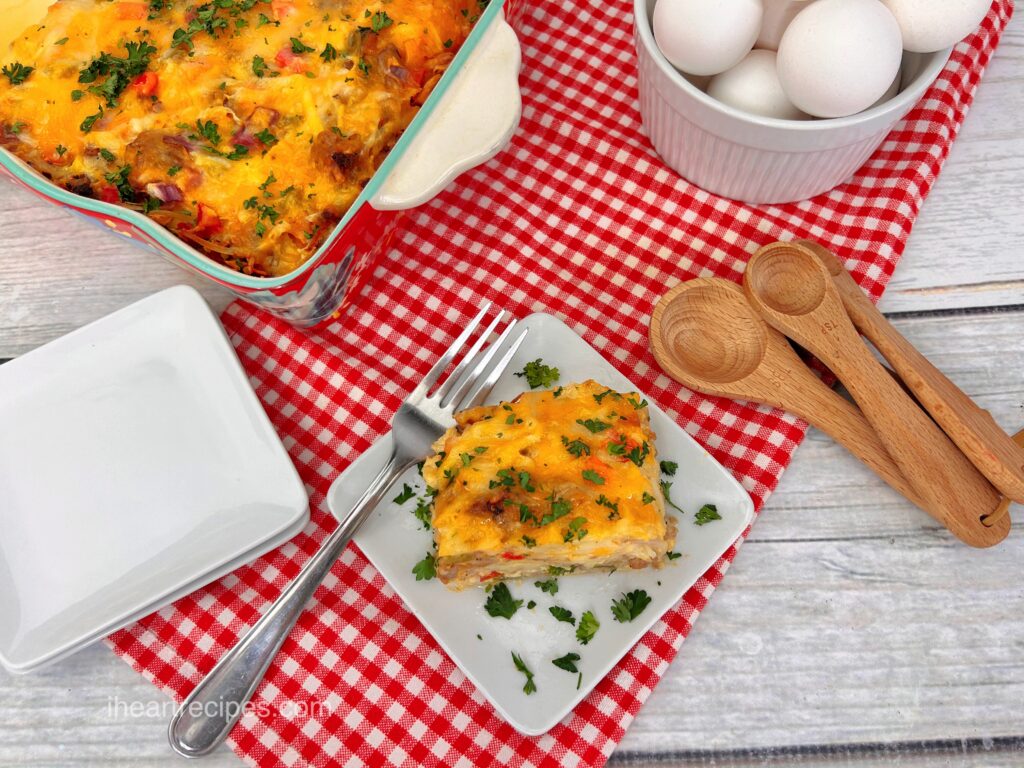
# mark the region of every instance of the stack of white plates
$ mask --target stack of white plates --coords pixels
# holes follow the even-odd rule
[[[308,520],[308,499],[302,482],[255,395],[217,319],[194,289],[182,286],[163,291],[0,367],[0,663],[13,672],[26,672],[51,663],[189,593],[274,548],[301,530]]]

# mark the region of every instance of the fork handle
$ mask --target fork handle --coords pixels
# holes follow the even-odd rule
[[[401,464],[394,454],[357,502],[353,510],[327,539],[263,616],[255,623],[235,646],[224,655],[184,701],[170,722],[168,734],[171,747],[184,757],[201,757],[211,752],[224,741],[239,718],[306,605],[344,550],[353,535],[395,481],[410,464]]]

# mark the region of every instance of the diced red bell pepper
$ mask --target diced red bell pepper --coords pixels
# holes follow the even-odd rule
[[[502,552],[502,557],[507,560],[521,560],[525,558],[525,555],[517,554],[510,552]]]
[[[112,186],[102,186],[98,192],[98,196],[101,201],[109,203],[116,203],[120,202],[120,196],[116,187]]]
[[[295,12],[295,3],[291,0],[272,0],[271,5],[271,10],[275,20],[280,21]]]
[[[155,95],[159,85],[159,75],[155,72],[148,71],[144,72],[133,80],[131,86],[140,96],[147,97]]]
[[[141,20],[146,18],[148,14],[148,6],[146,3],[134,2],[119,2],[116,7],[115,13],[117,18],[123,20]]]
[[[305,59],[298,54],[294,53],[290,47],[283,47],[275,56],[275,60],[279,67],[300,74],[307,70],[307,65]]]
[[[196,235],[200,237],[207,238],[220,232],[223,228],[223,222],[219,216],[212,208],[199,202],[197,210],[197,219],[196,224],[192,231]]]

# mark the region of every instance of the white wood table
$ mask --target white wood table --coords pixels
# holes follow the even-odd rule
[[[979,552],[958,545],[820,433],[811,432],[717,594],[611,760],[617,766],[750,765],[792,761],[801,765],[1024,766],[1024,536],[1019,527],[995,550]],[[913,232],[907,251],[881,306],[912,341],[1011,431],[1024,425],[1024,135],[1024,23],[1017,17],[1006,34],[963,130]],[[193,282],[217,310],[230,300],[224,292],[200,284],[176,268],[129,250],[121,242],[7,185],[0,188],[0,359],[11,358],[159,289],[180,282]],[[179,763],[166,744],[166,717],[111,714],[110,701],[138,701],[157,710],[165,698],[100,644],[38,674],[16,678],[0,671],[0,765],[171,765]],[[212,767],[242,765],[225,747],[205,762]]]

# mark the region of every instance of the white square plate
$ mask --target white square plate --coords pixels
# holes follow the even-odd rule
[[[416,502],[381,504],[357,533],[356,543],[465,674],[511,725],[528,736],[547,732],[573,709],[666,611],[670,609],[751,523],[753,503],[740,484],[679,426],[652,403],[650,414],[659,459],[678,462],[671,498],[686,511],[684,515],[673,512],[680,522],[676,549],[682,556],[661,569],[559,577],[559,591],[554,597],[539,590],[531,579],[508,583],[514,598],[538,603],[532,611],[521,607],[510,620],[490,617],[484,610],[485,594],[481,588],[451,593],[436,580],[417,582],[411,568],[433,549],[431,535],[411,514]],[[523,321],[530,331],[509,368],[492,392],[490,403],[512,399],[526,388],[524,379],[512,375],[538,357],[559,368],[561,384],[592,379],[624,392],[637,389],[581,338],[554,316],[534,313]],[[343,519],[391,454],[391,437],[386,435],[349,466],[328,491],[328,505],[335,516]],[[601,624],[590,644],[582,646],[575,640],[574,627],[555,620],[547,609],[554,604],[571,609],[577,618],[590,609]],[[636,620],[623,624],[613,619],[611,601],[634,589],[644,589],[653,600]],[[577,677],[554,666],[550,661],[570,652],[579,653],[582,682],[577,689]],[[536,694],[523,693],[525,677],[514,668],[510,652],[518,653],[535,675]],[[700,526],[694,524],[694,513],[706,503],[715,504],[722,519]],[[414,467],[393,486],[397,489],[407,482],[422,495],[424,485]]]
[[[0,660],[10,671],[25,672],[56,660],[236,568],[294,535],[309,520],[306,491],[249,383],[217,319],[194,289],[180,286],[158,293],[0,367],[0,630]]]

